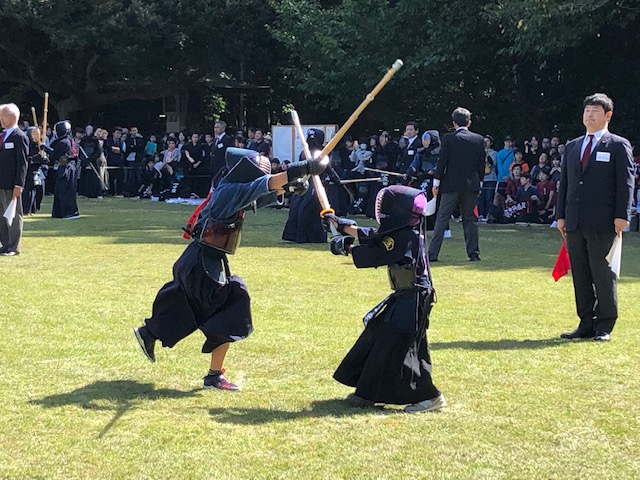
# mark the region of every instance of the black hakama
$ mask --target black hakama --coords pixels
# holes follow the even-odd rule
[[[426,333],[434,294],[425,271],[416,276],[417,280],[413,286],[396,290],[365,316],[365,329],[334,373],[334,378],[341,383],[356,388],[355,394],[361,398],[378,403],[393,404],[411,404],[437,397],[440,393],[433,383],[431,376],[431,364]],[[353,257],[356,267],[363,268],[385,265],[406,266],[411,265],[415,270],[421,235],[409,226],[392,233],[377,236],[374,229],[358,228],[360,245],[353,248]]]
[[[315,193],[315,189],[311,181],[308,191],[303,195],[293,195],[290,202],[288,218],[282,234],[282,239],[288,241],[299,243],[326,243],[327,237],[322,220],[320,216],[321,207]]]
[[[70,161],[66,166],[60,166],[56,172],[56,178],[54,190],[54,195],[52,213],[52,217],[57,218],[66,218],[78,215],[77,194],[77,185],[78,181],[77,168],[74,161]]]

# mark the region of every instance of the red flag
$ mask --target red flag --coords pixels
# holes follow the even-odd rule
[[[571,268],[569,256],[566,247],[566,242],[564,239],[560,248],[552,273],[553,278],[557,282],[562,276],[566,275]]]

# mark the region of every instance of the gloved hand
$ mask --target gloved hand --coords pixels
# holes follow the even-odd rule
[[[283,187],[286,192],[300,196],[305,194],[309,188],[309,184],[308,180],[302,181],[298,179],[284,185]]]
[[[351,248],[355,240],[355,237],[347,235],[337,236],[332,238],[330,244],[331,253],[335,255],[343,255],[348,256],[351,250]]]
[[[287,178],[290,183],[297,179],[301,178],[308,175],[319,175],[323,173],[327,165],[320,161],[323,159],[317,158],[319,159],[306,160],[289,164],[287,170]]]
[[[345,230],[344,232],[345,227],[350,226],[357,227],[357,223],[353,220],[336,216],[335,214],[330,213],[326,213],[323,218],[327,222],[333,221],[337,226],[337,230],[341,235],[345,235]]]

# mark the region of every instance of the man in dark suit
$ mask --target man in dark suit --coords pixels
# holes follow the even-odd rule
[[[484,166],[485,160],[484,139],[481,135],[470,132],[468,128],[471,123],[471,113],[466,108],[458,107],[453,111],[452,118],[455,131],[444,135],[432,190],[434,196],[441,194],[432,240],[429,249],[429,258],[431,262],[437,261],[443,239],[444,232],[453,210],[459,205],[463,221],[463,225],[467,254],[471,261],[480,261],[479,252],[479,236],[477,223],[478,219],[474,211],[477,197],[481,187],[481,180],[484,176]]]
[[[226,133],[227,124],[223,121],[216,121],[214,125],[214,133],[215,137],[214,144],[211,150],[211,177],[214,178],[225,164],[225,157],[227,148],[234,145],[233,137]]]
[[[6,218],[0,216],[0,254],[4,256],[12,256],[20,254],[20,244],[23,227],[23,215],[21,197],[25,184],[28,165],[27,158],[29,145],[29,141],[26,135],[18,126],[20,111],[15,104],[0,105],[0,123],[5,130],[0,136],[0,215],[4,214],[11,201],[15,199],[17,204],[15,215],[10,226]]]
[[[583,105],[583,123],[586,128],[586,135],[576,138],[567,144],[563,161],[557,207],[557,227],[566,241],[572,272],[577,312],[581,322],[575,330],[561,334],[564,339],[592,338],[597,341],[608,341],[618,316],[616,277],[609,267],[606,258],[615,238],[629,225],[628,214],[632,199],[634,186],[632,149],[628,139],[609,133],[608,128],[613,112],[613,102],[606,94],[598,93],[585,98]]]
[[[414,159],[418,152],[418,148],[422,147],[421,139],[419,135],[419,127],[417,123],[412,120],[405,125],[405,130],[404,135],[407,140],[407,145],[398,156],[395,167],[397,172],[404,174],[408,171]]]

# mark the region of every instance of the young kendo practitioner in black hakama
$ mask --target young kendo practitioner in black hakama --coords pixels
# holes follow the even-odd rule
[[[171,347],[198,329],[207,337],[201,351],[211,354],[210,371],[204,378],[204,388],[216,388],[224,390],[238,390],[237,386],[224,377],[223,362],[230,343],[247,337],[253,330],[249,296],[246,285],[240,277],[231,274],[226,254],[234,254],[238,246],[246,208],[266,206],[276,202],[276,195],[285,191],[298,191],[300,183],[307,183],[308,175],[320,175],[326,167],[318,160],[303,161],[290,164],[285,172],[270,175],[271,164],[269,159],[255,151],[230,147],[226,153],[226,174],[215,187],[194,228],[189,235],[194,239],[173,266],[173,279],[159,290],[153,305],[152,316],[145,321],[145,325],[133,330],[144,353],[150,361],[155,362],[154,348],[156,340],[160,340],[164,347]]]
[[[57,123],[53,126],[58,138],[51,145],[49,159],[51,164],[58,163],[58,170],[54,172],[56,175],[52,213],[52,217],[56,218],[71,219],[76,219],[80,217],[78,209],[77,200],[78,171],[76,163],[78,157],[77,146],[71,136],[71,123],[65,120]]]
[[[311,183],[306,193],[292,197],[290,202],[288,218],[282,234],[282,239],[288,241],[299,243],[326,243],[327,239],[327,235],[320,215],[321,207],[314,188],[313,183]],[[310,128],[307,132],[306,139],[312,154],[321,151],[324,143],[324,132],[319,129]],[[304,160],[304,152],[300,155],[300,160]]]
[[[383,188],[376,197],[376,219],[380,225],[379,229],[359,227],[353,221],[329,214],[325,215],[342,235],[333,237],[330,250],[335,254],[351,254],[356,268],[387,266],[389,279],[393,292],[364,317],[365,329],[334,373],[334,379],[357,390],[346,398],[349,402],[361,406],[384,404],[408,405],[403,410],[410,413],[438,410],[446,405],[445,398],[433,384],[431,374],[432,369],[427,340],[427,331],[434,295],[426,251],[426,195],[419,190],[404,186],[396,185]],[[352,245],[357,238],[359,245]]]

